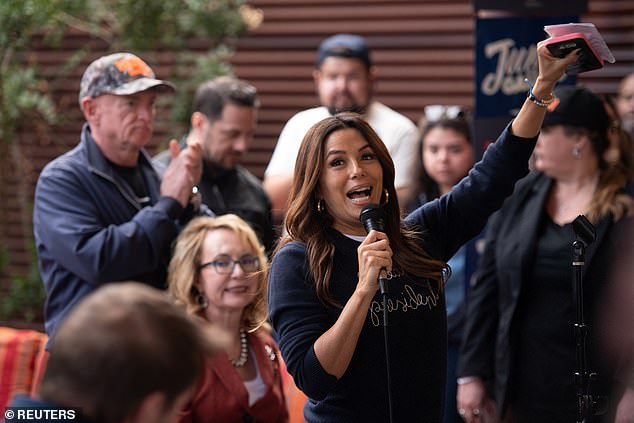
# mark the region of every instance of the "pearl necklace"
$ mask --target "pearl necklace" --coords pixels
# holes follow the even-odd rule
[[[244,329],[240,329],[240,340],[241,348],[239,358],[230,360],[233,367],[239,368],[244,366],[247,361],[248,357],[248,348],[247,337],[246,333]]]

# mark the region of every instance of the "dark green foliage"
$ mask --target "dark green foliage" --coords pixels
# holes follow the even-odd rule
[[[11,157],[26,157],[20,150],[20,129],[27,128],[45,132],[49,125],[64,121],[63,112],[57,109],[51,96],[57,77],[67,76],[90,51],[88,46],[79,50],[52,77],[44,78],[38,74],[37,49],[58,47],[68,29],[78,30],[106,43],[109,51],[131,51],[152,64],[155,53],[173,53],[176,64],[172,75],[157,75],[175,83],[179,94],[163,102],[163,107],[169,107],[177,128],[187,126],[192,93],[200,82],[218,75],[231,73],[227,60],[232,50],[223,46],[246,32],[244,1],[240,0],[0,0],[0,143],[14,148],[0,148],[0,185],[4,166]],[[36,265],[36,257],[31,237],[27,245],[33,259],[27,274],[6,274],[11,259],[0,232],[0,276],[11,282],[8,286],[0,287],[0,319],[41,320],[42,313],[43,288]],[[22,219],[29,232],[31,223],[31,208],[21,207]],[[199,50],[202,42],[208,48],[198,52],[187,49],[195,39]],[[20,204],[31,203],[30,193],[21,192]],[[0,226],[6,223],[4,205],[0,205]],[[256,25],[258,21],[257,11],[248,9],[252,26],[254,13]],[[21,174],[22,180],[28,180],[29,175]],[[10,150],[17,153],[13,155],[5,154]],[[26,172],[20,165],[17,172]]]

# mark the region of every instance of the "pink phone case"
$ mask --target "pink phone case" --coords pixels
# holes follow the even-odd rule
[[[579,58],[566,69],[566,73],[571,74],[576,74],[593,70],[603,67],[604,62],[591,45],[582,33],[578,32],[551,38],[546,41],[546,46],[553,55],[557,57],[564,57],[570,52],[577,49],[581,49]]]

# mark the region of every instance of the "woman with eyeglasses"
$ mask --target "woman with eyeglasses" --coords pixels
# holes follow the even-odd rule
[[[247,223],[237,216],[229,214],[214,218],[202,217],[194,219],[186,226],[177,239],[173,256],[168,269],[168,289],[170,294],[203,324],[208,324],[222,331],[226,336],[225,353],[209,359],[203,381],[198,387],[186,409],[182,413],[180,422],[224,422],[251,421],[276,423],[288,421],[289,417],[285,402],[282,375],[285,369],[279,357],[278,347],[271,337],[265,323],[267,316],[264,277],[267,267],[267,259],[264,250],[255,233]]]

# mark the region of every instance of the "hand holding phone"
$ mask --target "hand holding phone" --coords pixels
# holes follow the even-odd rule
[[[572,51],[580,49],[579,57],[576,61],[567,67],[566,74],[576,74],[601,68],[604,66],[604,62],[598,54],[597,54],[583,34],[578,32],[551,38],[545,41],[546,46],[553,56],[561,58],[566,56]]]
[[[545,32],[552,38],[545,40],[546,47],[554,57],[562,57],[575,50],[580,48],[580,53],[578,59],[566,69],[566,74],[575,74],[594,70],[603,67],[605,62],[614,63],[615,59],[613,55],[594,24],[585,22],[587,23],[573,23],[552,25],[548,25],[544,27]]]

